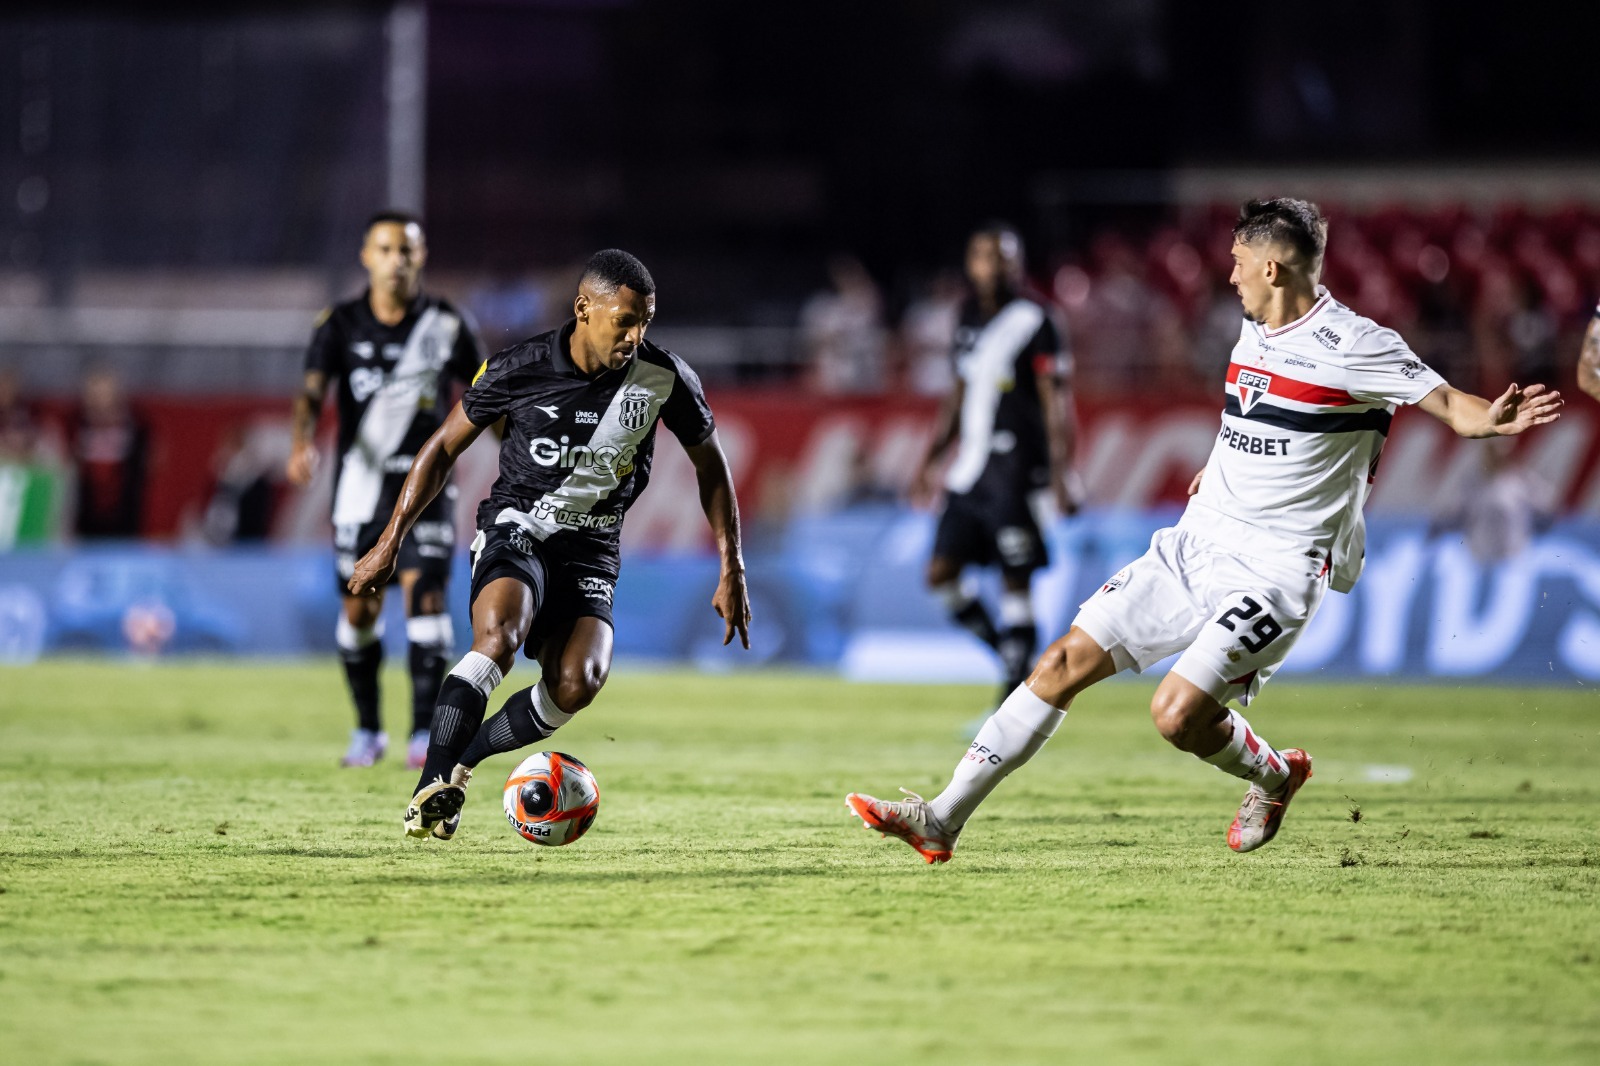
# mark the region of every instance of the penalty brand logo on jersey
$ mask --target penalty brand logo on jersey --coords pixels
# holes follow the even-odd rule
[[[651,404],[651,393],[645,389],[630,388],[620,401],[619,422],[623,427],[631,431],[638,431],[644,428],[649,421]]]
[[[608,605],[612,602],[614,588],[613,583],[605,579],[596,577],[580,577],[577,581],[579,592],[586,598],[602,602]]]
[[[1264,395],[1268,393],[1272,379],[1270,375],[1240,369],[1237,380],[1240,397],[1241,413],[1248,413]]]

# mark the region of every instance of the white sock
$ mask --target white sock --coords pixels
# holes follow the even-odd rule
[[[1223,749],[1210,756],[1201,757],[1204,761],[1232,775],[1257,784],[1269,792],[1277,790],[1287,782],[1289,773],[1287,762],[1273,747],[1253,733],[1247,721],[1236,712],[1229,710],[1229,720],[1232,727],[1232,736]]]
[[[337,646],[344,651],[355,652],[367,647],[381,639],[384,631],[384,625],[381,619],[366,627],[357,627],[352,624],[341,614],[337,620],[335,637]]]
[[[1034,625],[1034,617],[1030,591],[1018,591],[1008,590],[1002,593],[999,604],[999,621],[1002,628],[1014,628]]]
[[[534,717],[546,728],[547,736],[566,724],[574,717],[574,713],[569,713],[560,709],[549,692],[545,682],[541,678],[531,693]]]
[[[957,580],[935,586],[932,590],[950,615],[956,615],[977,597],[972,582],[965,580]]]
[[[492,659],[475,651],[469,651],[450,672],[451,676],[458,677],[474,686],[487,700],[495,689],[503,680],[502,672]]]
[[[950,783],[930,804],[934,814],[949,831],[959,830],[975,810],[1006,776],[1033,756],[1054,733],[1066,716],[1066,712],[1051,705],[1020,685],[986,721],[966,754],[958,764]]]
[[[408,641],[412,644],[448,652],[454,644],[453,622],[448,614],[413,616],[406,623]]]

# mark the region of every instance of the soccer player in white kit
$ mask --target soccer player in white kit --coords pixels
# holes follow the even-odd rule
[[[1034,755],[1060,726],[1073,699],[1088,687],[1123,670],[1143,671],[1173,653],[1182,653],[1151,699],[1153,723],[1171,744],[1250,784],[1226,837],[1233,851],[1250,852],[1274,838],[1290,800],[1312,773],[1312,758],[1301,749],[1275,749],[1226,703],[1248,704],[1275,671],[1317,609],[1328,587],[1348,593],[1364,566],[1363,508],[1396,406],[1415,404],[1465,437],[1511,436],[1559,418],[1561,396],[1541,385],[1511,386],[1493,402],[1455,389],[1413,355],[1400,336],[1340,304],[1318,282],[1328,226],[1316,206],[1299,199],[1247,202],[1234,229],[1232,283],[1241,297],[1245,320],[1228,369],[1221,429],[1209,461],[1190,487],[1191,501],[1177,525],[1156,533],[1146,554],[1111,578],[1082,605],[1068,633],[1048,648],[1031,674],[986,721],[945,789],[929,802],[912,793],[894,802],[852,792],[846,802],[867,827],[903,839],[930,863],[948,861],[966,821],[999,782]]]

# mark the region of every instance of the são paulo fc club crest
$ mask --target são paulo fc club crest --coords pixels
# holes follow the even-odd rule
[[[619,421],[624,428],[633,431],[640,431],[647,425],[650,415],[650,394],[644,390],[632,390],[621,399]]]
[[[1248,413],[1261,398],[1268,393],[1272,379],[1269,375],[1241,369],[1237,376],[1241,413]]]

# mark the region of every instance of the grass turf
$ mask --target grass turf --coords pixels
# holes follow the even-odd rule
[[[393,762],[372,771],[336,770],[348,715],[335,663],[288,666],[159,666],[58,662],[0,673],[0,1043],[7,1061],[49,1063],[378,1063],[536,1061],[647,1063],[1295,1062],[1516,1063],[1600,1061],[1600,774],[1595,773],[1600,701],[1587,691],[1273,685],[1251,719],[1268,739],[1311,749],[1318,767],[1274,845],[1247,857],[1230,854],[1222,837],[1243,786],[1162,744],[1147,722],[1145,684],[1107,684],[1085,697],[1055,740],[975,817],[953,864],[934,868],[847,818],[845,791],[938,790],[964,745],[955,735],[985,694],[971,688],[856,685],[796,674],[620,673],[558,741],[594,768],[604,793],[596,829],[570,849],[535,849],[504,824],[497,790],[514,757],[486,762],[454,843],[406,841],[397,824],[412,778]],[[388,675],[389,722],[402,723],[403,677]]]

